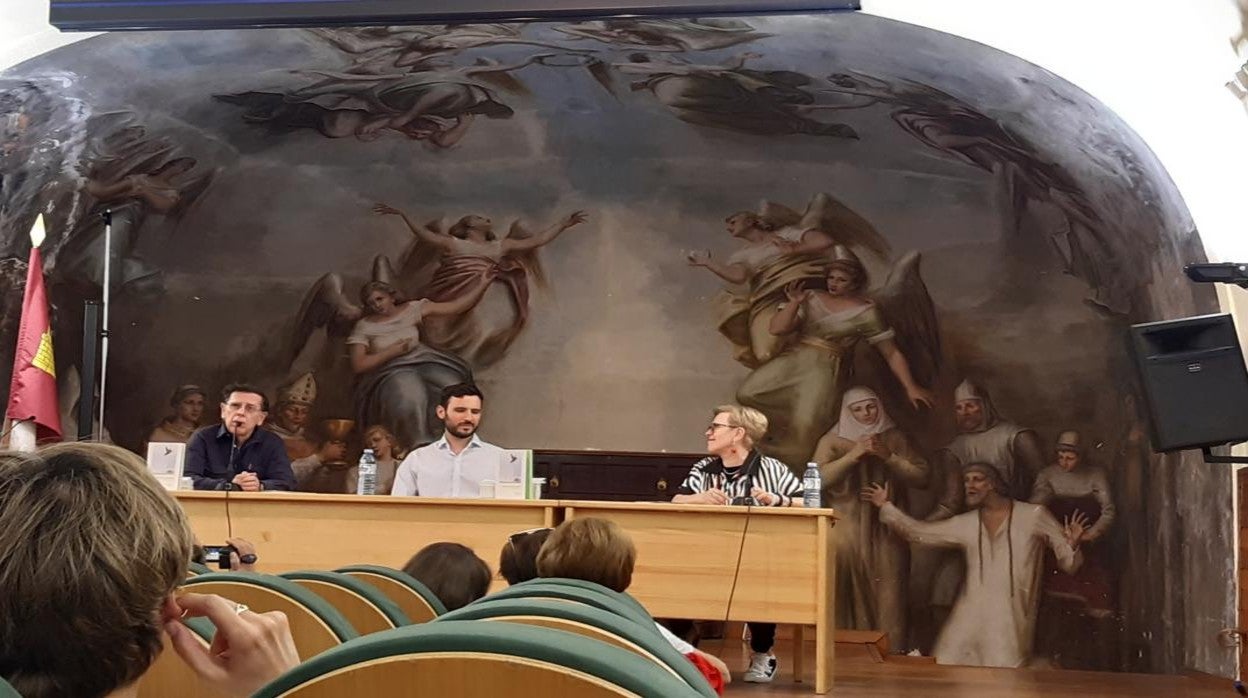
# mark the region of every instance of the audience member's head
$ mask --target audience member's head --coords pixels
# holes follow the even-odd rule
[[[527,581],[538,577],[537,564],[537,556],[543,545],[552,532],[551,528],[540,528],[534,530],[518,532],[509,537],[500,554],[499,571],[509,585]]]
[[[440,599],[448,611],[460,608],[484,596],[488,591],[492,576],[488,565],[470,549],[458,543],[442,542],[428,545],[416,553],[403,568],[405,572],[424,584]]]
[[[58,696],[102,697],[129,685],[145,673],[162,648],[162,627],[173,606],[172,591],[185,578],[194,540],[181,508],[147,472],[142,458],[111,445],[66,443],[47,447],[34,454],[0,452],[0,674],[26,698]]]
[[[537,557],[537,570],[540,577],[557,577],[579,579],[596,583],[619,592],[625,591],[630,585],[636,558],[636,549],[630,537],[613,521],[596,518],[577,518],[565,522],[554,529],[541,547]]]

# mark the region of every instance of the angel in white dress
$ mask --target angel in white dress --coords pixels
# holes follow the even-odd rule
[[[354,303],[344,294],[342,277],[335,273],[326,274],[309,291],[300,308],[293,348],[296,353],[302,350],[315,330],[325,328],[331,340],[328,352],[339,357],[338,341],[344,341],[348,351],[350,371],[354,374],[353,394],[357,424],[384,425],[395,437],[405,450],[436,440],[444,428],[435,411],[442,387],[473,380],[471,368],[462,358],[429,345],[422,337],[421,327],[437,318],[461,315],[478,303],[495,276],[494,269],[479,270],[467,291],[454,300],[443,302],[421,297],[406,301],[392,282],[394,273],[383,255],[374,262],[373,280],[363,285],[359,295],[360,305]]]
[[[586,221],[586,213],[577,210],[543,231],[532,232],[515,220],[504,238],[496,237],[490,219],[477,215],[465,215],[443,232],[441,221],[420,225],[403,211],[385,204],[373,207],[377,214],[399,216],[416,238],[400,264],[399,277],[417,295],[438,302],[451,302],[470,292],[476,280],[488,272],[493,280],[479,301],[464,313],[431,320],[425,328],[427,341],[468,361],[475,366],[484,366],[499,360],[527,323],[529,308],[529,276],[540,286],[546,283],[536,251],[553,241],[566,230]]]

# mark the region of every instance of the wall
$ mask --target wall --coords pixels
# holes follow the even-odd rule
[[[161,394],[186,375],[210,383],[265,349],[267,338],[287,338],[297,302],[320,272],[335,270],[358,280],[374,251],[402,252],[401,240],[359,217],[277,219],[271,210],[298,211],[312,190],[344,207],[363,207],[380,195],[424,208],[439,197],[460,214],[481,206],[502,222],[518,215],[550,222],[577,205],[589,207],[593,222],[553,246],[544,261],[556,282],[554,296],[534,300],[535,313],[516,345],[508,370],[483,368],[483,382],[504,394],[495,413],[510,414],[536,402],[544,407],[544,424],[496,417],[491,437],[513,444],[528,439],[569,447],[695,449],[703,405],[733,396],[749,373],[731,360],[708,322],[707,306],[718,286],[703,282],[694,296],[683,295],[700,270],[681,270],[678,251],[706,246],[722,257],[733,249],[709,236],[723,215],[765,196],[800,210],[829,181],[898,247],[924,250],[924,275],[951,346],[945,384],[933,384],[946,402],[956,373],[975,372],[1003,390],[998,396],[1013,418],[1037,427],[1046,444],[1072,421],[1109,436],[1123,427],[1113,419],[1098,423],[1096,395],[1118,397],[1124,389],[1097,383],[1122,368],[1108,348],[1120,321],[1080,312],[1091,270],[1067,264],[1068,280],[1040,232],[1043,211],[1017,230],[1023,246],[1009,249],[989,245],[998,231],[1011,232],[1009,208],[997,202],[1001,184],[888,134],[885,112],[855,125],[873,140],[887,142],[898,160],[865,177],[863,153],[832,163],[812,161],[760,179],[748,173],[785,153],[798,160],[807,154],[781,146],[763,154],[697,112],[660,96],[639,114],[692,152],[665,160],[649,153],[650,175],[675,187],[648,201],[637,187],[623,200],[561,180],[532,197],[512,185],[455,199],[482,163],[490,163],[507,178],[540,187],[539,167],[522,174],[505,160],[549,152],[552,135],[542,128],[543,119],[612,112],[586,92],[550,111],[495,125],[510,137],[477,140],[480,120],[451,157],[436,154],[449,164],[430,168],[373,145],[355,146],[381,168],[326,160],[321,155],[344,141],[270,137],[232,121],[225,107],[191,104],[209,91],[240,88],[195,71],[210,61],[233,61],[241,71],[325,65],[323,48],[309,60],[302,40],[284,39],[250,62],[240,56],[263,51],[233,37],[211,50],[185,43],[162,92],[103,81],[83,93],[94,112],[132,108],[140,120],[112,123],[113,132],[140,125],[214,174],[202,205],[176,227],[179,252],[228,270],[229,256],[212,257],[233,234],[267,240],[268,251],[298,251],[267,267],[263,285],[241,275],[224,284],[205,284],[194,269],[179,268],[172,249],[151,249],[152,230],[142,254],[168,268],[169,303],[154,312],[120,309],[129,327],[118,338],[163,347],[151,365],[120,365],[122,382],[137,386],[135,405],[109,426],[130,442],[156,417]],[[1015,52],[1090,90],[1137,127],[1186,195],[1191,217],[1141,144],[1098,104],[1050,75],[995,56],[1007,76],[1027,75],[1027,90],[979,88],[910,66],[882,65],[857,56],[851,65],[914,75],[963,96],[1025,133],[1091,190],[1091,166],[1063,148],[1063,140],[1143,164],[1136,196],[1162,209],[1161,220],[1141,224],[1158,242],[1137,266],[1113,271],[1148,283],[1130,317],[1145,320],[1187,314],[1209,306],[1176,283],[1176,260],[1191,258],[1192,218],[1215,253],[1239,254],[1231,177],[1220,177],[1242,153],[1242,112],[1211,74],[1221,52],[1205,51],[1221,27],[1216,11],[1175,16],[1105,3],[1078,24],[1049,2],[1030,16],[980,3],[925,14],[925,3],[880,3],[867,10],[942,27]],[[1211,638],[1231,617],[1225,587],[1229,522],[1207,520],[1208,503],[1230,497],[1203,465],[1156,462],[1152,502],[1139,490],[1136,525],[1161,528],[1154,546],[1176,560],[1142,602],[1159,624],[1136,617],[1127,630],[1142,656],[1126,658],[1123,667],[1157,670],[1192,668],[1229,675],[1234,662]],[[1003,281],[991,274],[961,279],[935,240],[959,240],[959,227],[977,230],[967,240],[985,265],[1015,272],[1038,258],[1055,275],[1035,280],[1051,300],[1009,298],[1005,306],[990,307]],[[1020,114],[1043,100],[1036,85],[1044,86],[1113,126],[1105,132],[1068,131],[1059,117],[1050,133]],[[1102,47],[1104,26],[1120,26],[1125,41],[1148,44],[1178,32],[1194,50],[1078,54],[1070,45]],[[1020,325],[993,338],[974,337],[972,326],[993,326],[1019,302],[1036,314],[1037,323],[1059,327],[1043,359],[1037,326]],[[160,40],[126,35],[109,44],[119,63],[140,69],[162,50]],[[365,241],[347,248],[303,245],[299,236],[326,224]],[[270,181],[288,184],[244,213],[216,214]],[[225,362],[198,348],[167,343],[167,338],[196,333],[207,346],[226,336]],[[906,418],[932,450],[948,437],[950,426]],[[1116,214],[1144,215],[1119,191],[1093,197]],[[586,396],[629,415],[650,414],[618,424],[582,406]],[[321,402],[348,411],[346,383],[326,381]],[[441,194],[428,202],[388,177],[400,172]],[[904,209],[870,188],[880,181],[911,194]],[[715,192],[688,184],[710,167],[724,180]],[[568,89],[561,79],[529,86],[540,100]],[[266,364],[259,377],[275,386],[294,365]],[[86,53],[68,54],[53,67],[90,71]],[[238,309],[235,318],[201,313],[203,298]],[[572,130],[557,157],[566,158],[590,140]],[[195,82],[197,89],[157,107],[178,80]],[[679,131],[662,119],[664,106],[698,129]],[[638,396],[657,397],[664,409],[649,412],[633,408]],[[1087,350],[1097,358],[1077,366],[1061,348]],[[1051,41],[1054,34],[1088,30],[1086,41]],[[644,209],[658,203],[677,207],[668,215]],[[315,346],[299,368],[316,368]],[[599,328],[567,336],[568,325]],[[671,254],[647,254],[653,245],[667,245]],[[550,385],[554,367],[561,368],[563,383]],[[719,157],[711,159],[696,149],[710,146]],[[180,361],[181,375],[160,372]],[[1156,99],[1158,76],[1168,99]],[[371,185],[357,189],[347,173]],[[1058,374],[1058,386],[1037,387]]]

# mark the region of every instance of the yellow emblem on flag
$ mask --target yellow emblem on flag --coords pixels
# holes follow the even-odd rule
[[[42,333],[37,351],[32,361],[32,365],[55,378],[55,370],[52,340],[50,330]]]

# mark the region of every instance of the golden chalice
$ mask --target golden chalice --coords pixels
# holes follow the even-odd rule
[[[355,426],[354,420],[344,419],[329,419],[321,421],[321,429],[326,438],[332,441],[346,443]],[[323,465],[339,468],[347,468],[350,464],[345,458],[345,447],[343,451],[344,455],[342,459],[327,461]]]

